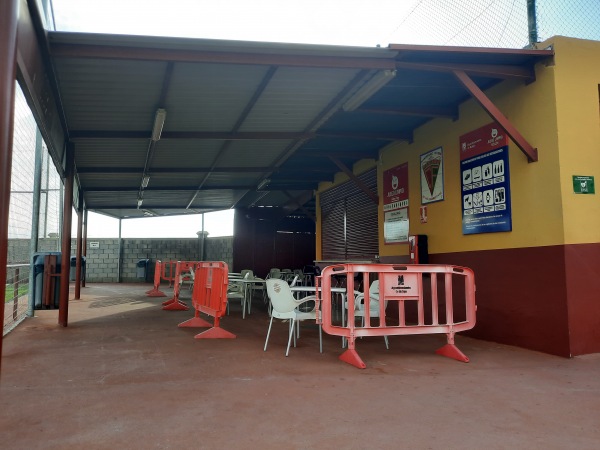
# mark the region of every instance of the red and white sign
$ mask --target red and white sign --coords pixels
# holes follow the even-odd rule
[[[408,238],[409,225],[408,214],[408,163],[405,163],[383,172],[383,192],[384,198],[383,202],[384,216],[384,242],[387,244],[393,244],[407,242]]]
[[[508,145],[508,135],[498,124],[494,122],[459,137],[460,149],[460,157],[461,161]]]

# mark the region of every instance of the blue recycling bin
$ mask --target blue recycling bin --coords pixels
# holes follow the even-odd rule
[[[60,274],[61,270],[61,262],[62,252],[38,252],[33,254],[32,259],[33,284],[32,287],[33,293],[34,309],[44,309],[43,303],[44,265],[44,260],[46,255],[56,255],[56,273]],[[49,307],[58,308],[59,306],[60,290],[60,276],[56,276],[54,284],[54,290],[52,294],[52,303]]]
[[[70,281],[75,281],[76,277],[76,256],[71,256],[70,261]],[[82,255],[81,260],[81,280],[85,280],[86,268],[86,257]]]

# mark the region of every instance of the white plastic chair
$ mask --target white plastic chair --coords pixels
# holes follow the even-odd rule
[[[297,283],[300,285],[304,285],[305,283],[305,277],[303,272],[302,269],[294,269],[294,274],[299,277]]]
[[[243,282],[230,281],[228,286],[227,295],[228,300],[227,307],[227,312],[229,315],[229,299],[240,299],[241,304],[242,308],[242,317],[245,318],[246,307],[247,301],[246,290],[245,286]],[[249,279],[249,273],[245,273],[244,279]],[[250,313],[250,309],[248,312]]]
[[[280,319],[289,319],[289,334],[286,352],[286,357],[288,356],[292,338],[294,338],[294,348],[296,345],[296,339],[299,328],[299,322],[303,320],[316,320],[316,310],[302,312],[297,308],[307,302],[316,300],[314,295],[305,297],[297,301],[293,296],[289,286],[284,280],[276,279],[266,279],[267,292],[272,306],[270,322],[265,342],[264,351],[266,351],[274,317]],[[322,330],[319,324],[319,331],[320,351],[322,354]]]
[[[369,287],[369,295],[370,299],[369,304],[369,314],[370,318],[380,318],[379,289],[379,280],[374,280]],[[364,328],[365,322],[365,304],[364,293],[355,291],[356,296],[354,302],[354,317],[362,317],[362,325]],[[386,349],[389,349],[389,341],[387,336],[384,337]],[[345,304],[345,309],[348,309],[349,305],[347,300]],[[387,301],[384,302],[384,312],[387,305]]]

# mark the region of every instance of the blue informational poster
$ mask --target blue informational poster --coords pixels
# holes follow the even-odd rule
[[[462,229],[464,235],[484,233],[512,231],[512,224],[508,146],[504,146],[466,159],[461,160],[462,208]]]

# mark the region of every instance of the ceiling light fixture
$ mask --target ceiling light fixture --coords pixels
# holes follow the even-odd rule
[[[269,184],[271,180],[269,179],[264,179],[258,184],[257,189],[257,191],[259,191],[264,188]]]
[[[387,69],[376,73],[375,75],[364,84],[343,104],[342,109],[345,111],[354,111],[375,94],[380,89],[387,84],[390,80],[394,78],[396,74],[396,70],[391,70]]]
[[[160,107],[156,112],[154,123],[152,131],[151,140],[156,142],[160,140],[163,127],[165,122],[166,116],[166,110]]]
[[[149,175],[144,175],[142,179],[142,188],[146,189],[149,183],[150,177]]]
[[[141,198],[140,197],[137,201],[137,209],[141,209],[140,208],[142,205],[143,199]]]

